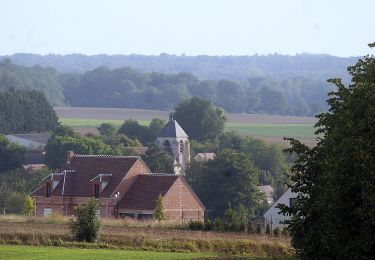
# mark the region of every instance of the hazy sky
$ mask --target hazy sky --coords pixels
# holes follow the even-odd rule
[[[325,53],[340,56],[363,55],[370,52],[366,44],[375,40],[375,0],[224,0],[72,0],[0,0],[0,55],[10,54],[22,52],[46,54],[50,53],[61,54],[77,53],[92,54],[158,54],[162,53],[194,55],[204,54],[213,55],[244,55],[277,53],[286,54],[293,54],[305,52],[314,53]]]

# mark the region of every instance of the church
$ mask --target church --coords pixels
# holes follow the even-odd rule
[[[187,168],[190,163],[190,144],[188,138],[188,136],[176,120],[174,120],[171,114],[169,120],[166,125],[161,131],[158,137],[157,136],[156,144],[172,154],[174,161],[174,172],[176,175],[180,175],[184,176]]]

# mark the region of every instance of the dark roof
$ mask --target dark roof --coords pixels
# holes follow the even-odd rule
[[[160,193],[164,197],[166,194],[179,177],[180,176],[174,175],[138,175],[135,181],[129,190],[124,196],[119,203],[119,208],[124,209],[149,210],[154,210],[156,206],[156,200]]]
[[[189,137],[177,122],[176,120],[169,120],[165,127],[162,129],[159,135],[159,137]]]
[[[30,151],[25,153],[25,160],[24,164],[43,164],[44,162],[44,155],[40,152]]]
[[[142,160],[137,156],[122,156],[100,155],[74,155],[70,164],[64,164],[59,171],[60,175],[55,173],[54,177],[56,181],[58,177],[60,182],[52,192],[52,195],[60,196],[63,194],[66,196],[73,196],[92,197],[93,193],[91,180],[97,177],[101,174],[105,174],[107,179],[109,179],[109,183],[100,194],[101,197],[109,197],[114,191],[131,168],[135,164],[137,160]],[[32,195],[39,196],[43,196],[45,191],[43,184],[40,188],[34,191]],[[65,175],[65,184],[64,181],[63,175]],[[47,178],[46,180],[52,180]]]

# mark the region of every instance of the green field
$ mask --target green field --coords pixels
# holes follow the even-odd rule
[[[0,248],[0,259],[72,259],[103,259],[107,260],[112,259],[147,259],[154,260],[161,259],[159,260],[178,259],[192,259],[202,257],[216,256],[214,254],[194,253],[178,253],[162,252],[140,251],[108,250],[110,249],[83,249],[73,248],[51,247],[21,246],[16,246],[2,245]]]
[[[226,131],[235,131],[243,135],[262,136],[290,137],[309,138],[314,138],[314,129],[312,124],[258,124],[236,123],[226,123]],[[122,120],[91,119],[69,118],[60,118],[60,122],[66,125],[74,127],[98,127],[101,123],[105,122],[109,122],[114,124],[119,127],[123,122]],[[150,121],[138,121],[142,125],[148,125]]]
[[[262,136],[273,136],[290,137],[313,138],[315,131],[313,125],[307,124],[255,124],[233,123],[229,123],[225,125],[227,131],[235,131],[243,135]]]

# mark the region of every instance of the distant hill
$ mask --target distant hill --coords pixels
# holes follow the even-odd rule
[[[344,58],[321,54],[301,54],[293,56],[275,54],[271,55],[235,56],[182,56],[163,54],[157,56],[135,55],[95,55],[89,56],[80,54],[60,55],[15,54],[7,56],[0,56],[0,61],[4,59],[11,59],[13,63],[28,66],[33,66],[37,65],[54,68],[60,72],[64,72],[83,73],[94,69],[98,67],[105,66],[111,69],[125,67],[130,67],[145,72],[176,73],[184,72],[192,74],[201,79],[226,79],[240,81],[247,80],[248,77],[270,77],[283,79],[296,76],[325,80],[334,77],[340,77],[347,80],[346,68],[350,65],[354,64],[360,57],[352,57]]]
[[[198,96],[211,101],[228,112],[237,113],[251,113],[311,116],[326,110],[327,93],[334,88],[325,81],[329,78],[339,77],[348,82],[347,67],[356,63],[359,57],[342,58],[325,55],[315,55],[305,54],[293,56],[279,55],[257,56],[179,56],[163,54],[158,56],[130,55],[103,55],[89,56],[76,54],[63,56],[58,55],[13,54],[15,55],[0,57],[0,92],[9,88],[22,89],[32,89],[42,91],[53,105],[66,105],[86,107],[109,107],[166,110],[171,110],[184,100],[193,96]]]

